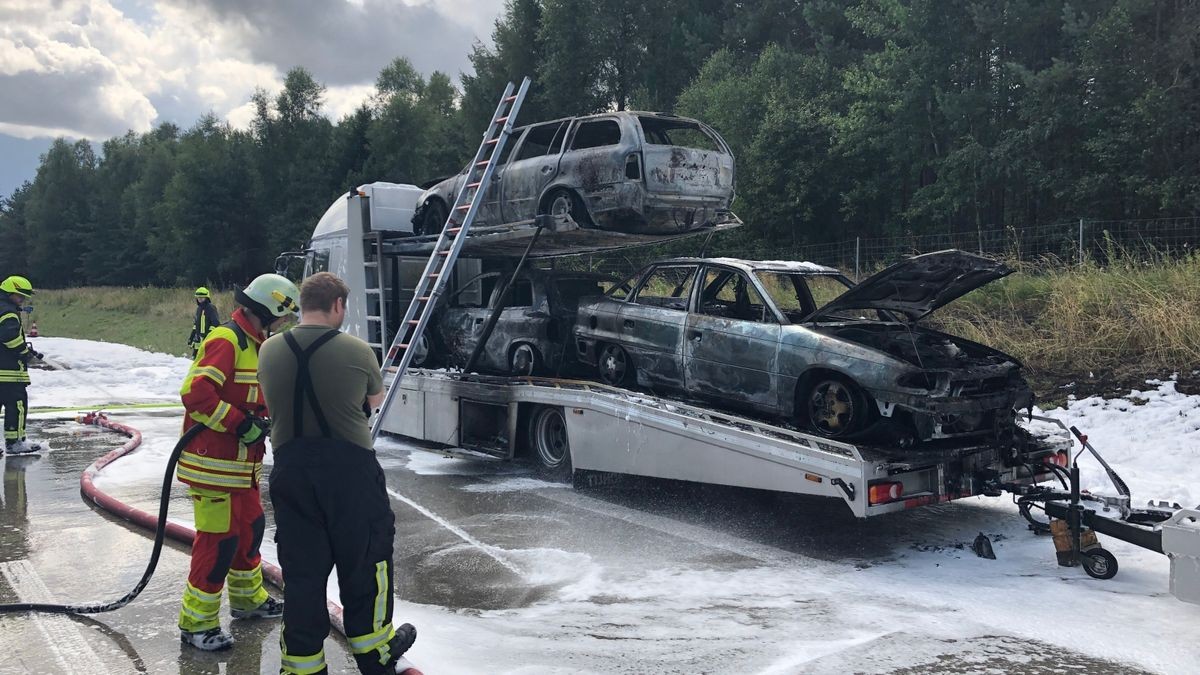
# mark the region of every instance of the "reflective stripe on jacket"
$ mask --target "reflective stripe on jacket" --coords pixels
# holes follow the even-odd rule
[[[20,308],[5,297],[0,298],[0,383],[13,383],[30,384],[30,379],[26,365],[26,360],[30,352],[21,323]]]
[[[257,486],[261,473],[265,441],[246,446],[240,443],[236,430],[248,413],[266,417],[267,411],[258,386],[258,348],[264,337],[255,332],[241,308],[233,313],[230,322],[213,329],[203,342],[181,389],[181,397],[187,417],[184,431],[199,423],[208,427],[189,443],[180,457],[176,475],[180,481],[194,487],[228,490],[246,489]]]

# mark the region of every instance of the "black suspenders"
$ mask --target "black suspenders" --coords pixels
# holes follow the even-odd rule
[[[313,341],[307,348],[302,350],[298,342],[291,332],[284,333],[284,339],[296,357],[297,366],[293,396],[293,437],[298,438],[303,437],[303,405],[306,395],[314,413],[321,432],[321,437],[332,438],[332,433],[317,398],[310,373],[309,364],[311,357],[319,348],[339,334],[339,330],[331,329]]]

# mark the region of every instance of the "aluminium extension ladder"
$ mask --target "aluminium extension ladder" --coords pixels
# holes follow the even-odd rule
[[[479,202],[492,178],[497,162],[513,129],[513,124],[530,85],[530,79],[525,77],[515,95],[513,83],[509,82],[467,172],[466,176],[417,285],[412,299],[381,365],[384,374],[394,366],[396,374],[371,427],[372,439],[377,437],[384,417],[398,389],[397,384],[407,369],[450,275],[479,207]]]

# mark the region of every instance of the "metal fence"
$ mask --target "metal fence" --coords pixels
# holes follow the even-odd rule
[[[1021,262],[1048,265],[1077,265],[1087,261],[1106,263],[1114,256],[1145,261],[1190,254],[1200,243],[1200,217],[1110,221],[1080,219],[1070,222],[1048,225],[980,229],[938,234],[920,234],[873,238],[858,237],[831,242],[797,246],[776,246],[762,240],[749,244],[743,241],[744,235],[736,231],[715,237],[703,251],[703,240],[699,238],[678,241],[671,244],[613,253],[581,256],[566,264],[574,268],[584,268],[623,277],[635,271],[651,260],[665,257],[691,255],[723,256],[750,259],[776,259],[808,261],[835,267],[856,280],[909,255],[954,248]]]

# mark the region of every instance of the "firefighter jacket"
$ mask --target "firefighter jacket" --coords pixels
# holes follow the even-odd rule
[[[201,343],[208,335],[219,323],[219,316],[216,308],[210,300],[197,305],[194,317],[194,323],[191,342],[197,344]]]
[[[240,442],[237,428],[249,413],[266,417],[268,412],[258,385],[258,349],[265,336],[254,330],[244,310],[240,308],[233,313],[230,321],[212,330],[202,344],[181,389],[181,396],[186,412],[184,432],[199,423],[207,427],[192,440],[180,455],[177,471],[178,480],[193,487],[228,491],[249,489],[258,485],[266,441],[247,446]]]
[[[8,296],[0,297],[0,383],[11,383],[30,384],[30,379],[26,364],[31,357],[31,352],[21,325],[20,308],[9,300]]]

